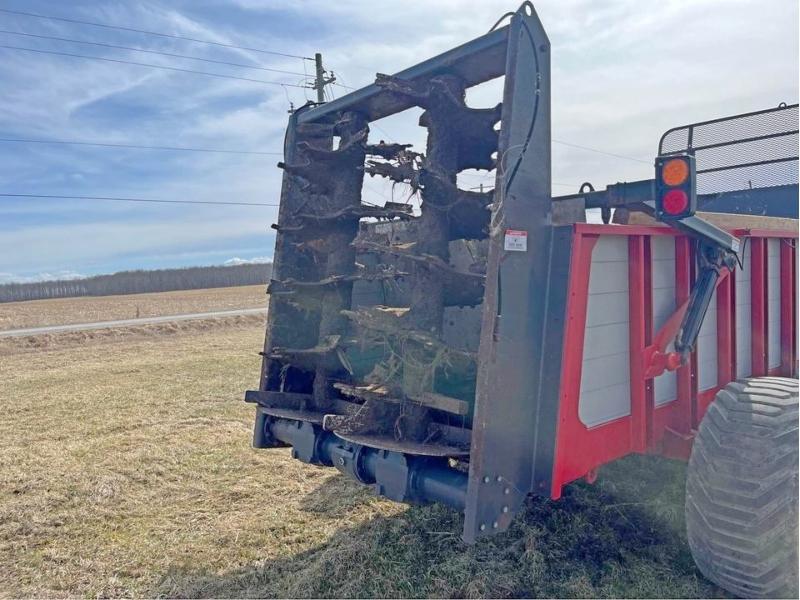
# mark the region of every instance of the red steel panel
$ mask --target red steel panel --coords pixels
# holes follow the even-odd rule
[[[645,296],[644,319],[645,345],[650,346],[653,341],[653,305],[652,294],[653,284],[652,271],[651,236],[643,236],[644,250],[644,288]],[[655,398],[654,381],[652,377],[645,379],[645,404],[644,408],[646,432],[646,451],[652,451],[654,444],[654,422]]]
[[[738,360],[737,353],[738,346],[737,331],[737,282],[738,272],[735,268],[729,275],[731,290],[731,319],[732,323],[731,332],[731,363],[732,367],[731,376],[731,380],[735,380],[737,377]]]
[[[710,305],[709,310],[716,310],[717,325],[716,330],[717,368],[717,384],[710,388],[696,391],[696,399],[693,410],[694,428],[698,427],[709,406],[714,399],[718,391],[735,378],[734,345],[735,333],[734,295],[733,290],[734,280],[730,273],[725,271],[717,284],[716,293],[716,305]]]
[[[692,406],[691,383],[691,366],[682,366],[675,371],[676,381],[676,399],[654,408],[652,420],[652,435],[649,451],[685,460],[691,448],[691,422]],[[685,237],[675,237],[674,242],[675,276],[675,296],[674,305],[677,309],[687,303],[690,290],[690,263],[691,249],[689,240]],[[652,388],[655,382],[651,378],[649,382]],[[653,344],[657,334],[653,333]]]
[[[690,414],[692,429],[697,429],[700,419],[697,408],[699,395],[699,381],[698,358],[698,353],[695,346],[695,350],[691,354],[688,366],[691,374],[690,382],[691,409]],[[694,244],[690,243],[690,251],[689,272],[690,290],[696,279],[697,274],[696,251]]]
[[[673,237],[682,235],[680,232],[673,228],[661,225],[631,225],[578,223],[574,225],[575,231],[581,234],[598,235],[668,235]]]
[[[689,298],[696,268],[691,240],[670,229],[661,227],[577,224],[574,230],[561,382],[561,397],[551,493],[553,499],[560,497],[562,486],[581,477],[593,478],[597,467],[633,452],[657,452],[671,457],[687,459],[696,427],[719,389],[735,378],[735,278],[730,275],[721,279],[717,291],[717,322],[718,381],[715,387],[705,390],[697,390],[696,352],[688,363],[677,370],[677,399],[655,409],[653,398],[653,379],[647,379],[644,351],[652,342],[652,267],[649,239],[655,235],[669,235],[675,238],[675,306],[680,306]],[[630,369],[631,415],[589,428],[579,420],[579,404],[592,251],[600,235],[627,235],[629,255]],[[790,291],[781,295],[781,336],[782,366],[769,374],[786,374],[797,370],[797,292],[797,258],[789,239],[796,239],[798,232],[760,232],[743,230],[736,232],[751,244],[752,342],[753,376],[767,374],[767,237],[783,237],[785,242],[781,249],[781,289]]]
[[[798,375],[798,316],[799,312],[798,307],[798,253],[796,251],[792,253],[792,261],[791,286],[793,302],[792,319],[792,354],[791,375],[796,378]],[[796,238],[793,243],[796,250],[798,242]]]
[[[692,260],[691,243],[689,239],[685,237],[676,238],[675,254],[676,274],[676,285],[675,289],[676,299],[676,305],[680,306],[689,299],[691,290]],[[678,369],[677,374],[677,391],[678,399],[675,407],[680,416],[679,420],[678,431],[686,433],[692,429],[693,423],[692,417],[693,413],[692,364],[690,363]]]
[[[647,447],[648,438],[647,433],[648,425],[652,418],[652,409],[649,404],[645,374],[644,351],[649,342],[646,323],[650,316],[647,309],[646,276],[652,267],[647,259],[645,249],[645,238],[640,235],[631,235],[628,240],[629,264],[629,305],[630,375],[630,391],[631,411],[630,420],[632,451],[644,452]]]
[[[708,389],[697,392],[696,409],[696,419],[695,430],[699,425],[699,423],[719,390],[724,386],[718,385]]]
[[[795,340],[796,324],[795,320],[796,290],[794,273],[795,269],[794,264],[796,253],[791,240],[782,238],[780,249],[780,269],[781,291],[780,305],[781,321],[780,325],[781,345],[781,375],[791,377],[795,369]]]
[[[752,338],[752,377],[767,375],[767,357],[766,353],[767,345],[767,249],[766,240],[762,238],[750,238],[751,248],[751,306],[752,314],[751,318]]]
[[[797,239],[800,234],[797,230],[760,229],[735,229],[730,232],[737,237],[768,238],[792,238]]]
[[[578,407],[580,394],[581,376],[592,250],[598,239],[597,235],[583,234],[576,229],[570,267],[570,290],[567,302],[567,318],[562,366],[562,380],[561,399],[551,493],[552,499],[559,499],[563,485],[581,477],[597,467],[629,453],[631,448],[629,417],[623,418],[589,429],[580,421]]]
[[[722,384],[733,380],[735,372],[734,347],[735,339],[734,299],[733,288],[734,280],[729,273],[719,284],[717,288],[717,345],[718,383]]]

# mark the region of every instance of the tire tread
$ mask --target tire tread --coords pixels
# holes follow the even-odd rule
[[[687,473],[686,502],[686,520],[689,545],[698,567],[707,578],[729,591],[743,597],[797,597],[798,495],[798,381],[791,379],[767,377],[734,381],[719,391],[701,423],[695,439]]]

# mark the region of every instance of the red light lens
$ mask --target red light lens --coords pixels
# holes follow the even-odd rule
[[[684,212],[688,207],[689,199],[685,191],[678,189],[673,189],[664,194],[662,201],[662,207],[664,212],[670,215],[678,215]]]

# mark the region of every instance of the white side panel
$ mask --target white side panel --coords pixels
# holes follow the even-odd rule
[[[736,320],[736,378],[742,378],[749,377],[752,373],[752,360],[751,356],[752,350],[751,344],[752,332],[751,324],[752,320],[751,305],[751,250],[750,243],[746,241],[742,259],[743,268],[736,266],[736,285],[735,290],[736,304],[735,308]]]
[[[780,269],[780,239],[775,238],[767,240],[767,292],[768,296],[767,309],[767,360],[768,368],[774,368],[780,366],[781,362],[780,317],[780,296],[781,292]]]
[[[676,273],[675,256],[675,239],[671,236],[651,236],[652,277],[653,335],[663,326],[676,309],[675,298],[675,277]],[[677,373],[668,371],[654,379],[654,402],[657,407],[677,399]],[[666,351],[674,351],[674,345],[670,344]]]
[[[703,391],[715,387],[718,381],[717,340],[717,293],[715,289],[699,333],[697,347],[698,390]]]
[[[579,405],[579,418],[586,426],[595,426],[630,414],[630,378],[628,268],[628,239],[624,236],[604,236],[599,239],[594,249],[590,274]]]

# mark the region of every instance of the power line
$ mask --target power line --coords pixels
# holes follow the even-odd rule
[[[613,153],[589,147],[555,139],[553,139],[552,142],[567,146],[601,154],[646,164],[652,165],[652,162],[637,158]]]
[[[94,142],[70,140],[22,139],[24,138],[0,138],[0,142],[70,145],[77,145],[132,149],[178,151],[237,154],[246,155],[265,155],[282,156],[283,152],[246,151],[246,150],[222,149],[182,147],[164,146],[156,146],[125,144]]]
[[[302,73],[253,65],[217,60],[166,52],[147,49],[136,47],[89,41],[66,38],[5,30],[0,30],[0,33],[73,43],[140,52],[177,58],[194,60],[230,66],[260,70],[290,75],[303,75]]]
[[[378,131],[382,132],[389,142],[393,142],[393,136],[383,128],[380,126],[375,122],[370,122],[369,125],[370,127],[375,129]]]
[[[123,64],[127,64],[152,68],[181,72],[230,79],[266,84],[295,87],[305,87],[299,85],[288,83],[273,81],[260,80],[235,76],[174,67],[116,59],[55,51],[3,45],[0,45],[0,48],[6,49],[27,51],[32,52],[87,59]]]
[[[64,199],[125,202],[154,203],[179,204],[217,205],[250,206],[255,206],[278,207],[280,204],[269,203],[232,202],[212,201],[176,200],[114,197],[86,196],[60,195],[26,194],[10,193],[0,193],[0,197],[17,198],[42,199]],[[368,189],[380,195],[386,199],[390,199],[387,195],[379,190],[365,185],[365,189]]]
[[[268,203],[236,202],[208,201],[184,200],[151,199],[116,197],[94,196],[49,195],[37,194],[0,193],[0,197],[17,198],[46,199],[64,199],[125,202],[152,203],[177,204],[217,205],[238,206],[255,206],[278,207],[280,204]]]
[[[484,188],[487,192],[494,187],[492,183],[488,183],[482,186],[473,186],[466,189],[473,190]],[[551,185],[556,186],[569,187],[574,188],[578,188],[581,186],[578,184],[572,184],[555,182],[551,182]]]
[[[142,145],[94,142],[71,140],[60,140],[13,138],[0,137],[0,143],[27,143],[53,145],[75,145],[132,149],[175,151],[248,155],[283,156],[283,152],[271,151],[258,151],[227,149],[201,148],[169,146]],[[483,174],[462,173],[461,175],[483,179],[494,177],[491,173]],[[645,163],[648,161],[623,156],[594,149],[590,150],[620,158],[626,158]],[[370,125],[375,127],[391,138],[385,130],[373,123]],[[555,140],[553,141],[566,145],[574,146],[575,145]],[[573,186],[573,184],[554,183],[554,185],[564,185]],[[580,147],[580,148],[589,150],[589,148]]]
[[[128,27],[111,25],[100,23],[34,13],[0,8],[0,12],[25,16],[36,18],[59,21],[92,26],[126,31],[169,38],[242,50],[306,60],[314,60],[311,58],[303,56],[275,51],[241,46],[219,42],[177,35],[138,29]]]

